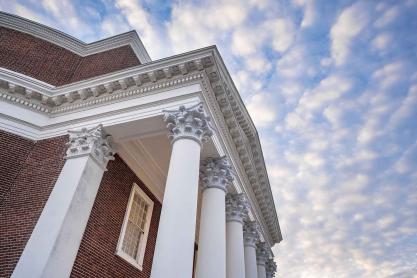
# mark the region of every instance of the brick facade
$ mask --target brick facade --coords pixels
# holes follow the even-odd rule
[[[3,196],[0,206],[0,277],[9,277],[13,270],[26,244],[49,196],[64,164],[64,155],[67,148],[65,144],[68,140],[66,136],[34,142],[23,138],[0,131],[0,171],[1,189]]]
[[[116,159],[108,164],[108,171],[104,173],[103,179],[100,185],[72,272],[71,277],[150,277],[150,273],[158,228],[161,204],[135,175],[120,157],[116,155]],[[65,162],[64,157],[66,149],[67,136],[59,137],[35,142],[15,135],[0,131],[0,251],[0,277],[9,277],[13,270],[26,244]],[[138,270],[122,259],[115,255],[116,247],[124,217],[132,185],[135,181],[154,202],[154,205],[145,255],[143,263],[143,271]]]
[[[64,48],[25,33],[3,27],[0,27],[0,67],[24,74],[55,86],[59,86],[71,83],[120,70],[139,65],[141,64],[130,46],[124,46],[106,51],[82,57]]]
[[[141,278],[150,277],[153,256],[156,240],[161,208],[161,204],[136,176],[120,157],[116,155],[116,159],[108,164],[108,171],[104,174],[83,238],[72,272],[70,277],[100,277],[104,278],[109,277],[136,277]],[[127,206],[129,196],[134,182],[153,200],[154,205],[143,265],[143,271],[140,271],[116,255],[115,254],[118,241]]]

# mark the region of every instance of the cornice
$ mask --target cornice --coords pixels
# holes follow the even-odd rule
[[[254,214],[264,235],[271,246],[282,240],[281,233],[261,147],[256,129],[222,60],[220,55],[215,47],[206,48],[152,62],[144,65],[60,87],[55,87],[38,81],[31,84],[30,78],[22,79],[18,74],[0,70],[0,99],[25,107],[51,117],[88,109],[151,94],[192,83],[199,83],[203,90],[203,97],[211,104],[209,107],[215,115],[220,129],[228,145],[228,149],[237,162],[233,164],[237,171],[243,174],[240,181],[244,184],[243,188],[253,207]]]
[[[0,26],[6,27],[17,31],[26,33],[64,48],[80,56],[86,56],[116,48],[127,45],[129,44],[142,64],[150,62],[151,60],[143,44],[135,31],[131,31],[87,44],[67,34],[49,27],[27,19],[11,14],[3,12],[0,12]]]

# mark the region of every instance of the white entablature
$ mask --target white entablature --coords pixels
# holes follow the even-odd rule
[[[143,65],[59,87],[54,86],[15,72],[0,68],[0,107],[4,107],[0,115],[0,127],[7,130],[36,140],[64,134],[73,125],[88,126],[110,115],[114,116],[120,111],[127,113],[136,109],[152,106],[151,102],[161,106],[161,102],[174,102],[197,96],[205,101],[208,113],[212,118],[227,152],[231,158],[231,163],[239,175],[242,186],[241,190],[245,192],[252,207],[251,212],[253,217],[259,224],[260,231],[270,246],[282,240],[281,233],[260,144],[256,129],[222,60],[217,48],[213,46],[147,63]],[[20,111],[30,111],[28,118],[23,120],[8,112],[11,106],[19,107]]]

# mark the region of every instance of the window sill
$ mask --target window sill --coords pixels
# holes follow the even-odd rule
[[[143,270],[143,266],[136,261],[132,258],[124,253],[119,251],[117,251],[115,255],[116,255],[133,266],[141,271]]]

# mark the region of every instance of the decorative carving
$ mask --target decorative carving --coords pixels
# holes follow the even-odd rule
[[[265,264],[266,272],[266,278],[271,278],[275,277],[275,273],[277,269],[277,265],[275,261],[271,258],[267,260]]]
[[[231,184],[234,178],[232,172],[232,168],[225,156],[218,158],[209,158],[203,161],[202,161],[200,169],[200,175],[201,185],[203,190],[207,188],[218,188],[226,192],[227,192],[227,186]]]
[[[245,221],[244,223],[243,230],[244,244],[245,246],[249,246],[256,247],[256,244],[259,240],[259,236],[258,234],[256,221]]]
[[[66,144],[69,146],[65,158],[68,159],[74,158],[82,156],[89,155],[93,158],[104,168],[105,168],[109,160],[113,160],[115,152],[111,145],[112,141],[110,135],[106,135],[101,124],[96,127],[90,128],[91,129],[83,128],[78,131],[69,131],[69,142]]]
[[[265,264],[268,258],[269,258],[268,253],[266,242],[258,242],[257,245],[256,253],[257,263],[259,265],[265,266]]]
[[[180,106],[178,110],[169,111],[167,110],[163,111],[164,113],[164,120],[167,124],[167,127],[171,132],[169,136],[172,144],[177,140],[182,138],[186,138],[191,139],[197,142],[201,145],[207,141],[211,137],[213,133],[212,129],[209,125],[209,118],[204,114],[203,103],[198,104],[188,108],[184,106]]]
[[[237,221],[243,223],[243,219],[247,217],[248,214],[248,210],[247,206],[248,206],[246,199],[243,193],[239,193],[241,194],[227,194],[226,197],[226,220],[227,222],[232,221]]]

